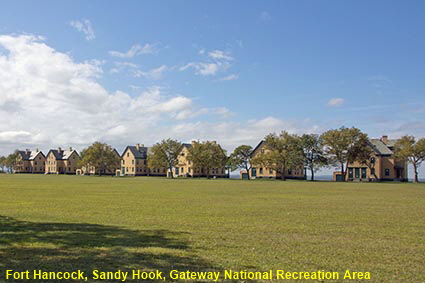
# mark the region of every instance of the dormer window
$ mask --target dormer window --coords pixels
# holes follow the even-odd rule
[[[375,157],[371,157],[370,160],[370,161],[373,165],[375,162]]]

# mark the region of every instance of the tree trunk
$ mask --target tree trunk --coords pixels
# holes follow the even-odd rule
[[[171,166],[170,165],[169,169],[171,177],[172,179],[173,177],[173,167]],[[167,176],[168,178],[168,173]]]
[[[250,167],[249,169],[247,165],[246,168],[245,168],[247,172],[248,180],[250,180],[250,171],[249,173]],[[230,175],[229,174],[229,176],[230,176]]]
[[[310,167],[311,173],[311,181],[314,181],[314,170],[313,166]]]
[[[346,179],[346,172],[344,172],[344,164],[345,163],[341,162],[341,173],[343,177],[343,180],[345,183]]]
[[[413,163],[414,171],[414,182],[417,183],[419,182],[418,178],[418,174],[417,167],[416,163]]]

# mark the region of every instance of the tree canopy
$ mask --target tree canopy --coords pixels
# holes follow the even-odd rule
[[[241,169],[245,169],[248,173],[248,180],[249,178],[249,171],[251,168],[251,156],[253,149],[251,146],[247,145],[242,145],[237,147],[229,157],[229,161],[228,163],[230,166],[231,170]]]
[[[176,165],[178,161],[178,156],[181,150],[182,145],[179,141],[171,139],[163,140],[161,142],[157,143],[150,148],[148,154],[148,164],[150,168],[168,168],[171,175],[169,176],[173,177],[173,169]]]
[[[201,170],[205,169],[207,177],[209,178],[211,169],[217,168],[221,168],[225,167],[226,163],[226,153],[224,149],[222,149],[220,145],[215,142],[211,141],[207,141],[203,142],[195,141],[189,149],[188,148],[189,153],[187,157],[188,161],[192,162],[194,168]]]
[[[414,171],[414,182],[419,182],[418,175],[418,169],[421,164],[425,159],[425,139],[423,138],[417,140],[412,136],[404,136],[398,140],[394,145],[395,157],[403,160],[407,161],[413,165]]]
[[[303,154],[299,136],[291,134],[283,130],[279,135],[273,133],[266,136],[264,142],[267,149],[263,154],[259,154],[254,157],[252,161],[253,164],[259,164],[265,167],[275,170],[278,175],[280,175],[282,180],[286,179],[285,178],[285,171],[289,168],[295,168],[303,166]]]
[[[344,181],[345,179],[347,165],[357,160],[359,155],[366,154],[361,151],[367,150],[367,134],[363,133],[358,129],[353,127],[351,128],[342,127],[338,129],[329,130],[321,135],[325,149],[325,153],[328,155],[328,160],[335,164],[339,164],[341,169],[341,173],[344,177]]]
[[[311,177],[311,181],[314,181],[314,173],[318,171],[322,167],[328,164],[328,161],[324,153],[323,146],[323,141],[320,135],[314,134],[303,134],[300,138],[300,142],[302,149],[304,157],[304,161],[305,167],[310,170]]]
[[[120,165],[120,157],[111,146],[105,143],[96,142],[87,148],[81,151],[79,164],[82,166],[94,167],[97,174],[101,175],[107,172],[114,172]]]

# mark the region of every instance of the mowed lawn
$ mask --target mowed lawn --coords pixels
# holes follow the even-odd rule
[[[346,270],[370,272],[372,280],[339,280],[331,282],[425,282],[425,184],[397,183],[346,183],[258,180],[254,181],[232,180],[180,179],[173,180],[149,177],[97,177],[22,175],[2,175],[0,181],[0,281],[4,281],[5,269],[20,271],[38,269],[49,271],[64,271],[83,270],[90,274],[95,269],[106,271],[141,269],[145,270],[220,271],[225,269],[259,271],[283,269],[287,271],[337,271],[342,273]],[[282,280],[288,282],[320,282],[316,280]],[[114,280],[94,281],[88,282],[118,282]]]

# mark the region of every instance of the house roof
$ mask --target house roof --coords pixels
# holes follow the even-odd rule
[[[24,160],[34,160],[37,155],[41,153],[44,157],[44,154],[40,151],[18,151],[18,152],[21,156],[23,161]]]
[[[137,160],[138,159],[146,159],[147,157],[147,147],[139,147],[139,149],[138,150],[136,146],[127,146],[123,153],[121,157],[123,157],[123,156],[127,150],[130,150]]]
[[[370,144],[372,148],[377,154],[384,155],[392,155],[393,153],[393,151],[383,142],[379,139],[369,139]]]
[[[69,157],[75,152],[78,156],[78,152],[75,150],[62,150],[60,151],[56,149],[51,149],[48,153],[47,155],[49,155],[51,151],[55,157],[56,160],[65,160],[69,159]]]
[[[263,140],[261,140],[257,146],[253,149],[251,153],[251,158],[254,154],[258,149],[258,148],[262,147],[260,146],[266,142]]]

